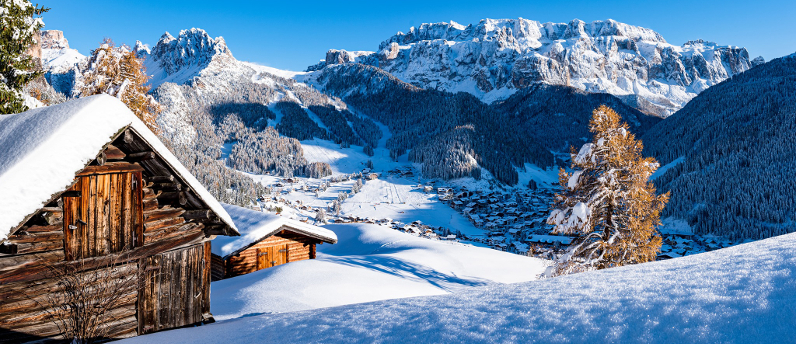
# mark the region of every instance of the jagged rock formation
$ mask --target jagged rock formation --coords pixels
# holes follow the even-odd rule
[[[377,52],[349,52],[342,50],[329,50],[325,60],[308,70],[318,70],[328,65],[354,62],[376,66],[415,86],[452,92],[463,91],[473,94],[487,102],[504,99],[518,90],[539,83],[569,86],[592,93],[609,93],[620,97],[626,103],[647,113],[665,117],[674,112],[706,88],[761,63],[763,58],[751,60],[745,48],[726,46],[700,40],[691,41],[679,46],[668,44],[661,35],[651,30],[610,20],[587,23],[576,19],[568,23],[543,23],[521,19],[485,19],[474,25],[463,26],[455,22],[424,24],[405,33],[398,33],[381,43]]]
[[[41,49],[68,49],[69,45],[67,40],[64,36],[63,32],[59,30],[41,30]]]

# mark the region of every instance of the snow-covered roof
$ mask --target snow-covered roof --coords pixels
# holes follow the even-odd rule
[[[326,229],[277,215],[248,209],[228,204],[221,204],[237,226],[241,236],[237,237],[218,237],[213,240],[211,247],[212,253],[222,257],[226,257],[236,252],[275,234],[283,229],[316,238],[325,242],[333,243],[337,243],[337,237],[335,233]]]
[[[530,242],[546,243],[550,243],[550,244],[558,242],[567,245],[571,243],[572,239],[573,238],[565,236],[545,235],[532,235],[529,239]]]
[[[103,148],[124,129],[129,127],[139,135],[165,163],[183,179],[203,202],[230,228],[236,229],[233,221],[220,204],[177,159],[163,144],[119,99],[106,95],[97,95],[47,107],[35,109],[19,114],[0,116],[0,241],[6,239],[12,229],[71,185],[77,172],[81,171],[90,161],[94,160]]]

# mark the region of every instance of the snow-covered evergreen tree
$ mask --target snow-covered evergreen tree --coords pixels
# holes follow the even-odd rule
[[[148,92],[150,87],[145,85],[150,78],[144,73],[143,60],[136,57],[135,53],[125,47],[115,47],[112,41],[107,40],[97,49],[93,50],[84,75],[83,88],[80,95],[82,97],[103,93],[119,98],[124,103],[154,132],[158,132],[158,127],[155,121],[157,115],[161,110],[161,106]]]
[[[577,236],[568,250],[560,259],[556,267],[555,275],[606,268],[655,260],[661,245],[661,239],[654,228],[660,224],[659,214],[668,200],[668,194],[656,195],[654,185],[647,180],[659,166],[655,159],[641,157],[642,143],[636,139],[617,113],[606,105],[594,110],[589,129],[594,135],[593,142],[584,144],[578,152],[571,152],[573,173],[561,171],[559,180],[564,190],[556,196],[554,208],[548,219],[548,223],[554,225],[553,233]]]
[[[323,208],[319,208],[316,210],[315,221],[317,223],[326,224],[326,212]]]
[[[26,55],[27,48],[36,43],[37,32],[45,25],[39,16],[49,9],[36,7],[26,0],[0,0],[0,114],[20,113],[27,110],[27,106],[25,106],[22,91],[23,87],[29,82],[41,75],[41,72],[34,71],[35,64],[31,56]]]

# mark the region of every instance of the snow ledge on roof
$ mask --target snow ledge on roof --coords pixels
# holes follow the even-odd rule
[[[230,255],[278,232],[283,226],[288,227],[292,231],[310,236],[333,244],[337,242],[337,237],[335,233],[326,229],[277,215],[248,209],[237,206],[222,203],[223,207],[235,223],[241,235],[240,237],[219,237],[213,240],[211,247],[211,252],[222,257],[226,257]]]

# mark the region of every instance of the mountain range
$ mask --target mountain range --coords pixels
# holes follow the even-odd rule
[[[544,23],[521,18],[517,19],[487,19],[465,26],[455,22],[423,24],[404,33],[400,32],[382,42],[374,52],[329,49],[321,63],[308,67],[308,71],[319,70],[329,65],[345,63],[360,63],[378,67],[406,82],[421,88],[470,93],[489,103],[506,98],[517,91],[538,83],[569,86],[589,93],[608,93],[619,97],[627,104],[649,114],[665,117],[675,112],[697,94],[713,85],[763,62],[762,57],[751,59],[745,48],[723,45],[702,40],[689,41],[680,46],[670,44],[659,34],[652,30],[611,20],[586,23],[576,19],[566,23]]]

